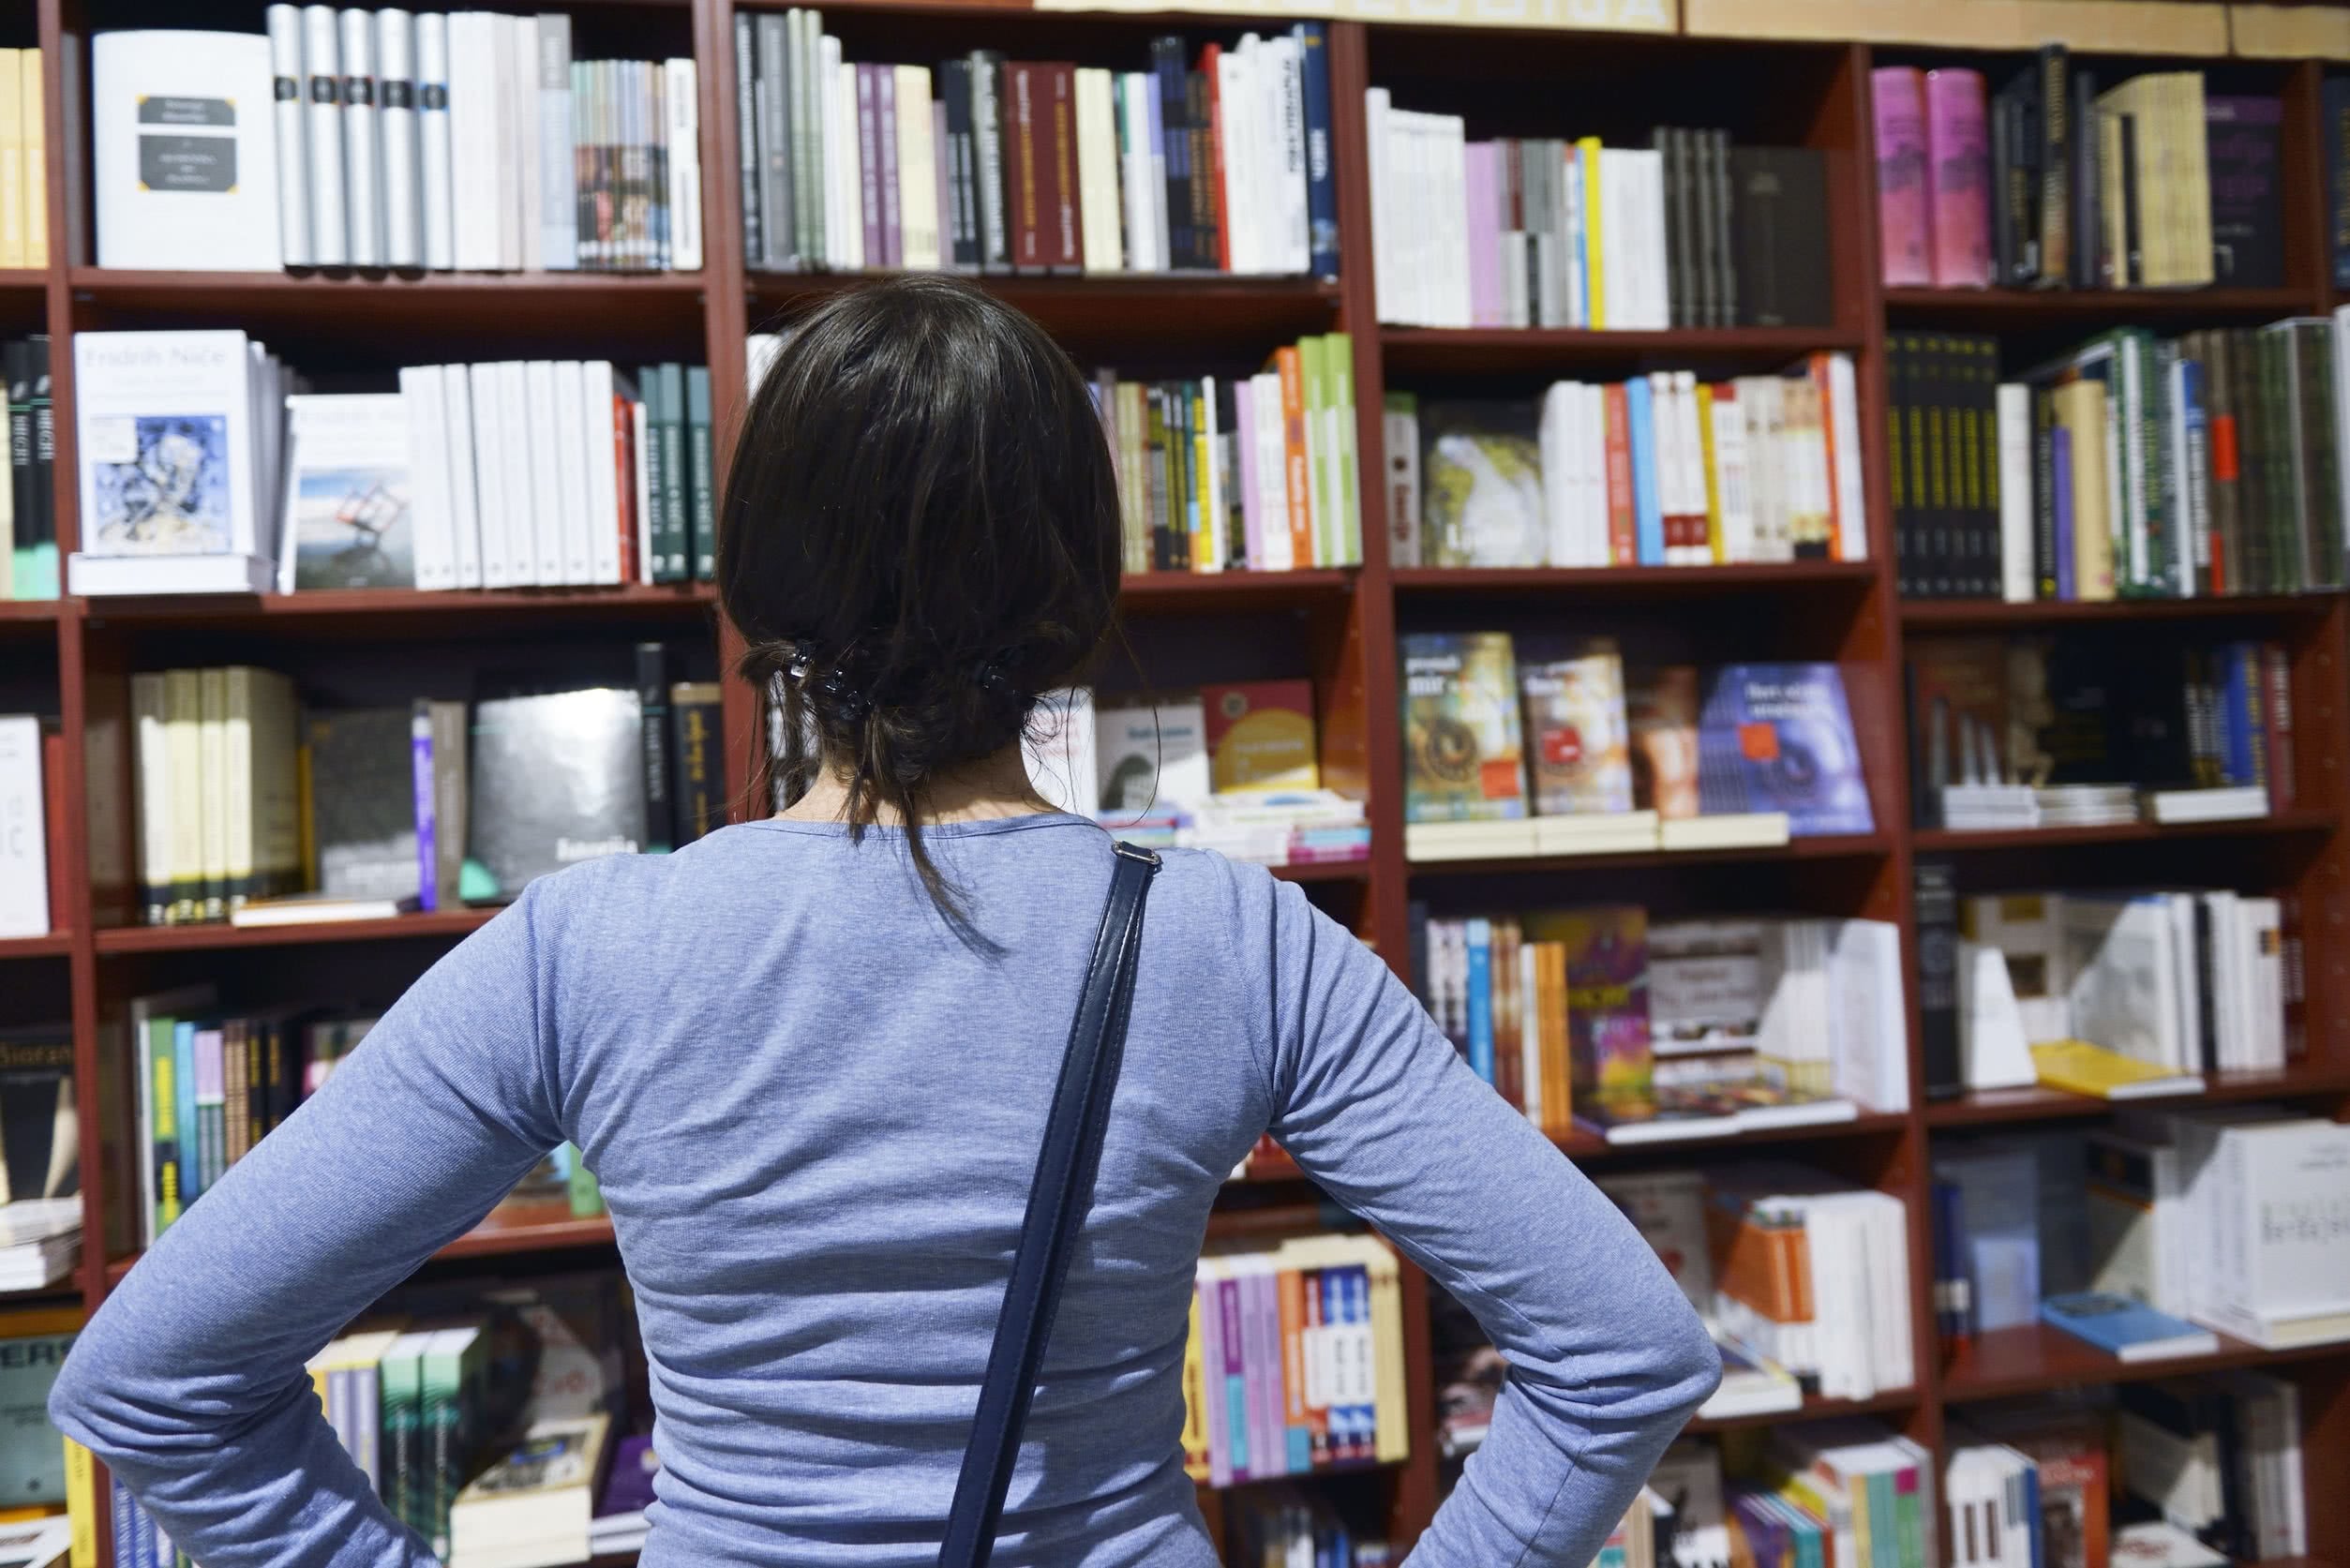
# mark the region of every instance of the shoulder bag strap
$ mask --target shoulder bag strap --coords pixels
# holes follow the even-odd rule
[[[1101,923],[1073,1021],[1032,1183],[1010,1278],[990,1352],[970,1441],[964,1456],[939,1560],[940,1568],[985,1568],[1072,1249],[1090,1197],[1126,1037],[1148,885],[1160,863],[1156,854],[1119,843]]]

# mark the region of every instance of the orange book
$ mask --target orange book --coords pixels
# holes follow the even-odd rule
[[[1290,1452],[1287,1468],[1295,1471],[1299,1451],[1310,1454],[1311,1438],[1306,1394],[1306,1314],[1304,1278],[1301,1272],[1293,1268],[1277,1273],[1277,1291],[1280,1331],[1285,1438]]]
[[[1300,568],[1321,564],[1314,554],[1311,506],[1311,478],[1308,458],[1302,361],[1298,349],[1294,345],[1280,349],[1274,356],[1281,392],[1286,485],[1294,564]]]
[[[1536,1001],[1543,1017],[1540,1068],[1542,1091],[1542,1130],[1554,1137],[1571,1128],[1572,1106],[1571,1074],[1568,1060],[1568,1011],[1564,945],[1555,941],[1535,944],[1537,993]]]
[[[638,558],[633,444],[633,403],[616,393],[613,398],[614,426],[614,459],[619,507],[619,529],[622,582],[635,584],[651,576]]]
[[[1203,47],[1198,67],[1203,76],[1209,121],[1208,133],[1213,172],[1209,184],[1209,197],[1214,216],[1219,267],[1227,274],[1233,270],[1231,252],[1231,223],[1227,202],[1226,151],[1220,80],[1220,45],[1211,42]]]
[[[1604,389],[1606,426],[1606,476],[1609,515],[1609,565],[1630,565],[1638,563],[1637,523],[1631,465],[1627,396],[1622,383],[1609,383]]]
[[[1771,1221],[1759,1218],[1741,1206],[1716,1202],[1707,1206],[1706,1221],[1716,1290],[1778,1323],[1808,1322],[1813,1319],[1806,1239],[1801,1220]]]

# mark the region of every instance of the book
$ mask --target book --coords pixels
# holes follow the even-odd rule
[[[2124,1363],[2215,1353],[2220,1342],[2212,1333],[2128,1298],[2097,1292],[2085,1292],[2050,1298],[2042,1304],[2043,1321],[2108,1352]]]
[[[5,1418],[6,1441],[0,1443],[0,1488],[20,1506],[60,1508],[68,1502],[64,1449],[45,1412],[49,1395],[82,1322],[78,1309],[25,1308],[0,1314],[0,1416]]]
[[[1946,67],[1926,71],[1924,81],[1926,156],[1930,192],[1932,283],[1938,287],[1986,288],[1991,282],[1992,261],[1989,232],[1989,153],[1985,84],[1980,71]]]
[[[536,1421],[519,1441],[458,1493],[449,1512],[449,1534],[454,1561],[465,1561],[485,1554],[516,1568],[584,1561],[589,1554],[593,1505],[606,1460],[611,1421],[605,1414]]]
[[[402,393],[329,396],[299,395],[285,398],[287,427],[282,515],[287,544],[279,558],[279,590],[416,587],[408,422]]]
[[[1406,754],[1406,822],[1520,820],[1528,815],[1516,673],[1511,642],[1507,634],[1408,634],[1400,639],[1404,742]]]
[[[1428,564],[1468,566],[1510,565],[1544,560],[1548,535],[1542,492],[1540,456],[1532,411],[1520,404],[1426,401],[1417,412],[1423,447],[1419,467],[1422,505],[1421,539]]]
[[[0,937],[25,937],[45,934],[52,929],[50,855],[64,856],[66,844],[51,845],[42,756],[42,733],[39,719],[30,715],[0,715]]]
[[[1932,283],[1931,205],[1923,72],[1909,67],[1879,67],[1871,72],[1881,254],[1880,276],[1886,287],[1923,286]]]
[[[1699,720],[1697,769],[1700,815],[1783,812],[1794,835],[1872,832],[1874,822],[1840,671],[1833,665],[1729,665],[1712,674]]]
[[[412,713],[408,707],[311,712],[305,726],[310,783],[308,837],[314,857],[309,878],[316,890],[338,899],[399,901],[417,897],[421,887]]]
[[[1598,639],[1576,647],[1530,643],[1517,670],[1524,705],[1527,760],[1532,778],[1534,810],[1544,815],[1629,813],[1634,810],[1632,769],[1622,658],[1611,640]]]
[[[115,30],[97,33],[90,42],[90,96],[86,110],[93,140],[92,177],[97,200],[97,260],[100,267],[273,272],[282,265],[271,44],[262,34],[181,30]],[[316,259],[339,263],[340,254]]]
[[[1699,672],[1691,665],[1668,665],[1637,670],[1627,678],[1626,699],[1636,807],[1654,812],[1668,822],[1699,815]]]
[[[511,900],[532,878],[585,859],[640,851],[645,831],[639,707],[634,689],[586,688],[574,691],[484,696],[475,703],[469,757],[471,776],[468,854],[488,872],[494,900]],[[544,762],[551,754],[566,758],[565,769],[550,774]]]
[[[1564,950],[1571,1088],[1577,1117],[1588,1119],[1594,1113],[1626,1121],[1653,1115],[1654,1060],[1649,1016],[1647,911],[1638,905],[1531,913],[1524,927],[1531,937],[1563,944]]]
[[[1201,690],[1201,706],[1212,788],[1216,793],[1317,788],[1321,783],[1316,755],[1313,693],[1310,681],[1292,680],[1209,685]]]

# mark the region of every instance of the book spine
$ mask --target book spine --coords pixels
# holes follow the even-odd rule
[[[687,498],[689,482],[686,469],[684,381],[681,365],[672,362],[658,366],[660,388],[660,421],[652,436],[660,447],[662,485],[659,499],[665,533],[664,564],[669,581],[685,581],[690,575],[690,536]]]
[[[972,127],[976,158],[976,203],[979,219],[980,263],[983,271],[1006,271],[1013,264],[1009,210],[1006,135],[1008,119],[1006,82],[1007,64],[1001,54],[980,51],[971,55]]]
[[[707,683],[681,683],[670,689],[670,714],[675,784],[671,791],[675,843],[680,848],[723,825],[726,814],[724,796],[721,697],[718,686]]]
[[[382,247],[384,264],[393,268],[417,268],[426,262],[425,198],[421,172],[422,148],[418,120],[418,82],[415,18],[406,9],[387,8],[375,13],[382,159]],[[280,180],[281,191],[294,182]]]
[[[1222,77],[1226,66],[1221,46],[1212,41],[1202,50],[1197,76],[1198,105],[1205,133],[1203,139],[1207,205],[1219,238],[1212,261],[1218,271],[1235,271],[1232,245],[1232,219],[1234,216],[1231,183],[1237,172],[1237,157],[1228,167],[1225,142],[1227,114],[1232,111],[1224,101]]]
[[[1338,275],[1340,244],[1333,156],[1333,112],[1326,29],[1322,22],[1297,22],[1292,30],[1300,49],[1305,139],[1310,268],[1315,276],[1333,277]]]
[[[639,709],[639,761],[642,771],[645,820],[642,841],[645,854],[666,854],[676,845],[678,821],[673,791],[676,776],[670,761],[671,720],[667,649],[659,642],[646,642],[636,645],[636,680]]]
[[[879,158],[876,187],[879,198],[878,231],[881,264],[894,271],[906,265],[905,221],[902,200],[896,69],[890,65],[873,67],[876,139]]]
[[[377,115],[374,69],[375,41],[372,13],[348,7],[339,13],[345,211],[350,265],[373,268],[383,264]]]
[[[756,20],[748,13],[737,12],[734,18],[735,114],[738,139],[736,172],[742,224],[742,251],[746,263],[755,270],[765,264],[762,157],[759,139],[763,130],[756,81]]]
[[[1084,252],[1074,67],[1065,63],[1048,67],[1051,189],[1053,200],[1045,213],[1051,224],[1047,255],[1054,270],[1070,272],[1083,270]]]
[[[549,271],[576,270],[580,263],[574,120],[571,19],[567,13],[546,12],[538,14],[536,32],[538,85],[535,154],[538,160],[539,202],[533,219],[540,227],[540,265]]]
[[[2290,809],[2297,800],[2297,763],[2289,653],[2282,644],[2268,643],[2261,650],[2268,756],[2268,776],[2271,812],[2281,813]]]
[[[794,192],[787,17],[782,13],[765,12],[755,18],[756,41],[755,88],[760,186],[758,205],[761,216],[762,262],[768,271],[793,271],[801,268]]]
[[[1215,173],[1211,142],[1212,129],[1204,73],[1194,69],[1178,71],[1185,105],[1185,131],[1190,221],[1192,225],[1195,265],[1205,270],[1217,270],[1220,266],[1221,233],[1217,213]]]
[[[307,143],[312,262],[323,266],[348,265],[352,258],[345,195],[343,90],[338,20],[335,7],[309,4],[303,7],[305,68],[308,82]]]
[[[1049,137],[1049,123],[1040,127],[1039,67],[1027,62],[1010,62],[1006,67],[1006,200],[1012,264],[1016,270],[1040,271],[1047,267],[1043,181],[1049,175],[1050,147],[1039,148],[1040,135]]]
[[[265,10],[272,60],[275,142],[280,176],[277,181],[281,254],[286,267],[305,267],[313,264],[307,143],[303,59],[304,27],[301,7],[290,4],[272,4]]]
[[[713,581],[715,569],[715,486],[711,390],[708,367],[696,366],[684,368],[685,413],[684,440],[688,480],[688,530],[692,558],[691,574],[695,581]]]
[[[1987,287],[1991,279],[1991,261],[1987,230],[1989,197],[1984,85],[1979,71],[1939,68],[1925,74],[1926,128],[1931,204],[1933,282],[1937,287]]]

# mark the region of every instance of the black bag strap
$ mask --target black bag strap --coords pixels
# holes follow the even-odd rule
[[[1032,1183],[1009,1285],[991,1349],[971,1436],[959,1474],[939,1561],[940,1568],[986,1568],[1074,1242],[1090,1199],[1127,1032],[1148,887],[1160,860],[1152,852],[1118,843],[1102,918],[1070,1031]]]

